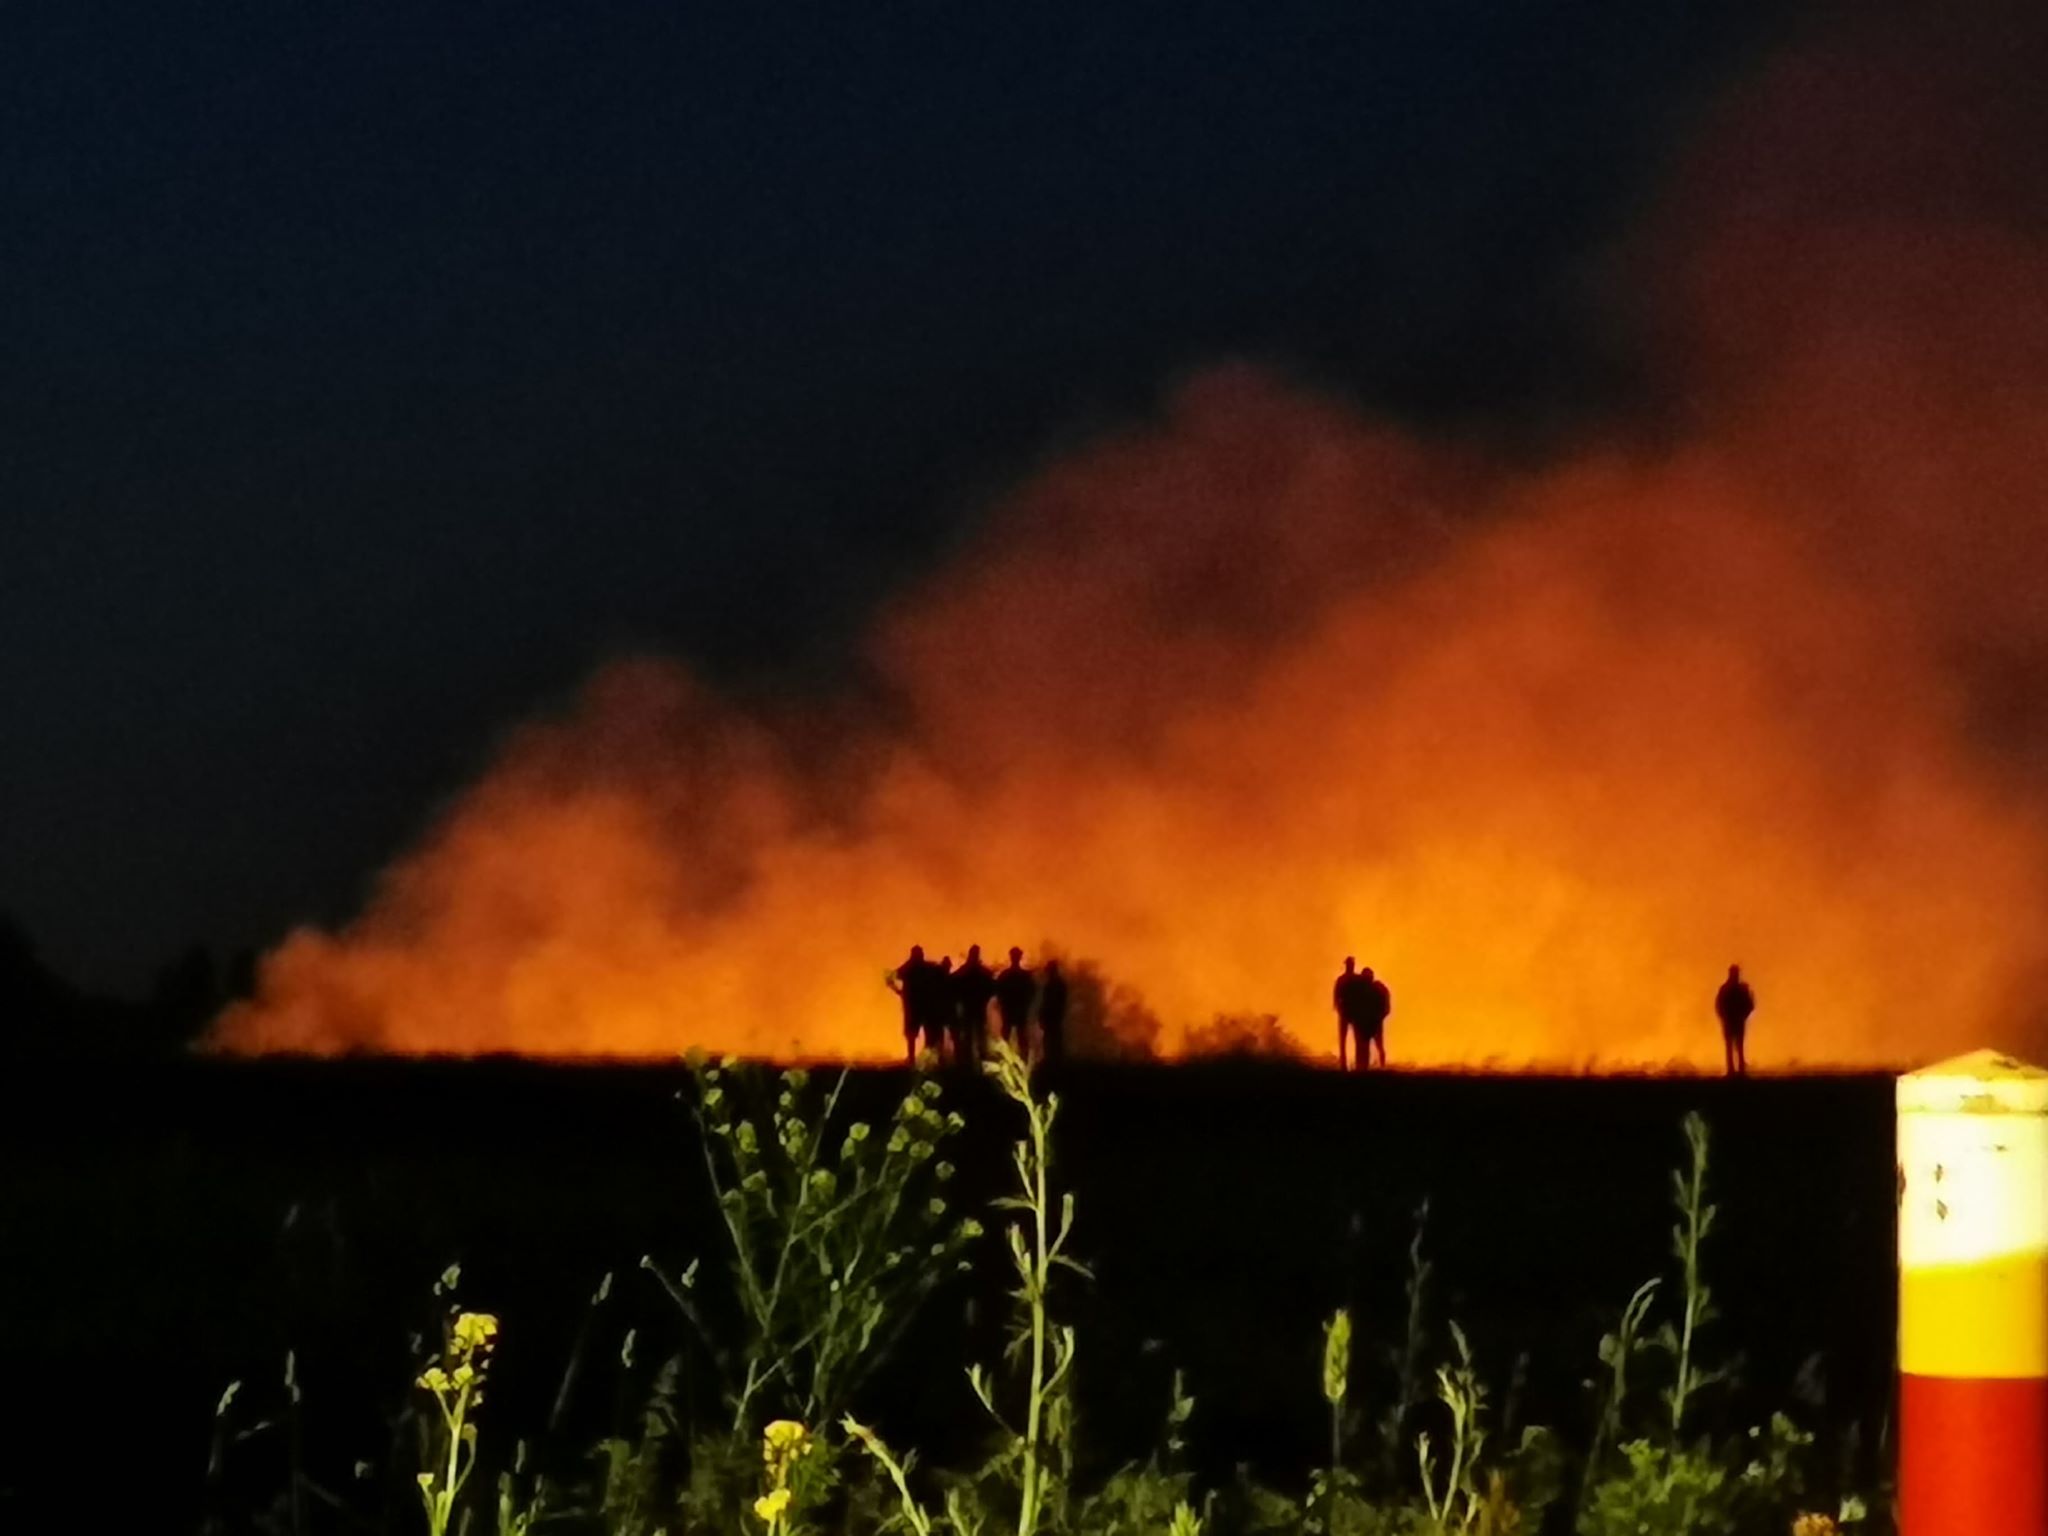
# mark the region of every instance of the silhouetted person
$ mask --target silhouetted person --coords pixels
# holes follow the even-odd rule
[[[995,992],[1002,1040],[1021,1050],[1028,1048],[1027,1035],[1030,1011],[1036,995],[1036,981],[1031,971],[1022,964],[1024,950],[1013,946],[1009,952],[1009,965],[995,977]]]
[[[931,964],[926,959],[921,945],[913,945],[905,962],[886,978],[885,983],[901,1000],[907,1057],[911,1065],[915,1065],[918,1053],[918,1039],[929,1005]]]
[[[1392,1009],[1390,990],[1383,981],[1376,979],[1372,968],[1366,967],[1359,974],[1361,1004],[1360,1025],[1361,1039],[1358,1056],[1360,1066],[1369,1067],[1368,1047],[1377,1051],[1379,1067],[1385,1068],[1387,1060],[1384,1039],[1386,1023]]]
[[[955,1056],[958,1061],[969,1064],[979,1062],[986,1040],[988,1007],[996,994],[996,979],[981,957],[979,944],[970,945],[966,960],[954,975],[955,1028],[956,1034]]]
[[[1755,1009],[1755,999],[1751,988],[1742,980],[1739,965],[1730,964],[1726,979],[1716,993],[1715,1010],[1722,1027],[1726,1071],[1729,1076],[1746,1075],[1745,1041],[1747,1024]]]
[[[936,1056],[943,1056],[946,1043],[952,1032],[956,1011],[953,984],[953,964],[950,956],[944,956],[929,976],[930,983],[921,1012],[926,1049]]]
[[[1061,1059],[1064,1051],[1064,1029],[1068,1000],[1068,985],[1062,974],[1057,960],[1047,960],[1043,968],[1038,1003],[1040,1039],[1040,1060],[1049,1062]]]
[[[1363,1049],[1365,1015],[1369,1005],[1366,980],[1357,974],[1355,957],[1346,956],[1342,970],[1333,987],[1332,999],[1338,1022],[1340,1071],[1349,1070],[1349,1047],[1355,1043]]]

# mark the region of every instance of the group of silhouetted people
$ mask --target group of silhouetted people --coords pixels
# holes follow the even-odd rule
[[[984,964],[979,944],[968,946],[965,961],[956,968],[950,956],[930,962],[921,945],[913,945],[906,960],[886,975],[885,983],[901,1000],[906,1056],[915,1065],[921,1051],[964,1065],[978,1064],[986,1048],[991,1005],[1003,1039],[1031,1060],[1057,1060],[1063,1055],[1069,986],[1056,959],[1047,959],[1037,973],[1024,965],[1022,948],[1010,948],[1008,965],[998,973]],[[1331,997],[1338,1022],[1339,1069],[1345,1071],[1387,1066],[1386,1029],[1392,1010],[1391,988],[1368,967],[1359,968],[1355,957],[1346,956]],[[1733,963],[1713,999],[1724,1042],[1725,1066],[1728,1076],[1746,1076],[1746,1032],[1756,1006],[1755,994]]]
[[[1359,970],[1354,957],[1346,957],[1333,989],[1333,1005],[1338,1018],[1339,1070],[1369,1069],[1375,1053],[1380,1067],[1386,1066],[1385,1028],[1392,1009],[1390,988],[1369,967]],[[1739,965],[1731,964],[1713,1002],[1724,1042],[1725,1069],[1728,1076],[1746,1076],[1746,1030],[1756,1007],[1754,992],[1742,977]]]
[[[1359,971],[1355,958],[1347,956],[1333,989],[1333,1003],[1338,1019],[1339,1057],[1340,1070],[1350,1070],[1354,1058],[1360,1070],[1371,1067],[1371,1055],[1376,1052],[1379,1066],[1386,1066],[1385,1027],[1392,1010],[1391,991],[1369,966]]]
[[[949,955],[936,962],[928,960],[921,945],[913,945],[906,960],[886,977],[886,985],[900,997],[907,1058],[915,1065],[921,1049],[939,1058],[970,1065],[980,1062],[987,1041],[989,1009],[994,1004],[1002,1039],[1030,1059],[1057,1061],[1063,1053],[1069,987],[1056,960],[1048,959],[1036,974],[1023,964],[1023,949],[1011,947],[1008,966],[998,973],[987,968],[978,944],[969,946],[965,961],[956,968]]]

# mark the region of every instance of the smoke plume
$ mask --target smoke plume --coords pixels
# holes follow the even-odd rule
[[[1894,1064],[1988,1043],[2039,1053],[2048,863],[2037,747],[2048,737],[2048,537],[2048,267],[2043,260],[2042,26],[1986,9],[1968,26],[1875,25],[1796,48],[1741,88],[1674,172],[1669,196],[1604,270],[1653,364],[1644,409],[1535,471],[1405,434],[1266,371],[1226,366],[1180,385],[1151,419],[1099,440],[1009,494],[962,555],[875,619],[867,653],[881,708],[789,717],[735,706],[666,661],[625,662],[595,678],[572,710],[529,726],[341,933],[298,932],[265,962],[258,997],[221,1021],[215,1043],[233,1049],[669,1054],[682,1049],[861,1059],[900,1051],[897,1006],[880,979],[913,940],[958,958],[969,942],[1086,959],[1106,983],[1113,1029],[1153,1029],[1166,1052],[1228,1036],[1218,1016],[1270,1015],[1310,1051],[1331,1049],[1330,977],[1354,953],[1393,986],[1392,1053],[1413,1062],[1600,1065],[1719,1060],[1709,999],[1731,960],[1756,984],[1755,1055],[1780,1062]]]

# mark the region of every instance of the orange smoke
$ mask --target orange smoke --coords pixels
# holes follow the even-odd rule
[[[969,942],[1087,958],[1115,985],[1113,1026],[1155,1023],[1169,1053],[1220,1015],[1272,1015],[1310,1051],[1333,1049],[1328,983],[1348,952],[1392,983],[1391,1051],[1408,1062],[1591,1065],[1719,1061],[1710,997],[1727,963],[1740,960],[1760,996],[1752,1052],[1760,1060],[1890,1064],[1988,1043],[2040,1051],[2048,844],[2026,750],[2048,712],[2029,708],[2048,558],[2037,509],[2048,500],[2048,305],[2034,232],[2012,222],[2011,167],[1969,207],[1894,207],[1885,177],[1855,184],[1837,225],[1756,189],[1789,142],[1853,154],[1863,94],[1821,91],[1834,51],[1799,56],[1759,84],[1687,176],[1688,193],[1632,253],[1692,252],[1669,352],[1682,432],[1654,449],[1623,435],[1534,473],[1410,439],[1261,372],[1224,368],[1182,387],[1158,420],[1097,444],[1025,486],[991,515],[972,549],[876,622],[871,696],[791,719],[738,709],[664,662],[610,668],[565,717],[531,726],[343,933],[298,932],[265,962],[258,996],[218,1025],[227,1049],[669,1054],[686,1046],[769,1055],[888,1057],[900,1050],[897,1005],[880,980],[912,940],[959,957]]]

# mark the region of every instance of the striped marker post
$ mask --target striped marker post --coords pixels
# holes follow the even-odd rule
[[[1899,1507],[1901,1536],[2048,1536],[2048,1072],[1983,1050],[1903,1077],[1897,1085],[1900,1305]]]

